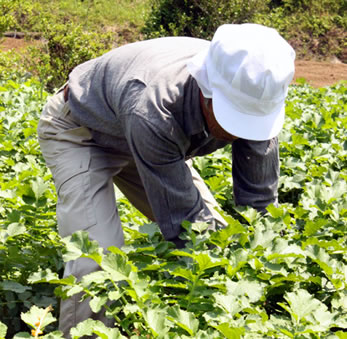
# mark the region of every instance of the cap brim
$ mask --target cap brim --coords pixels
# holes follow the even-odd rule
[[[260,116],[255,113],[254,115],[241,112],[228,100],[227,101],[219,91],[213,91],[212,100],[214,115],[219,125],[228,133],[240,138],[249,140],[260,141],[268,140],[278,135],[282,128],[284,123],[285,111],[285,106],[284,104],[276,111],[264,116]]]

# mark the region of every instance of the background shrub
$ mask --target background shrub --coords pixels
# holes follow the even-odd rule
[[[31,32],[36,31],[40,31],[44,28],[45,19],[53,21],[54,12],[50,12],[45,9],[40,2],[35,1],[21,0],[0,0],[0,11],[1,15],[0,20],[0,33],[2,33],[9,30],[22,32],[29,31]]]
[[[74,67],[86,61],[96,57],[104,53],[113,47],[114,41],[112,32],[105,33],[89,32],[83,30],[80,25],[69,24],[62,24],[48,25],[46,31],[43,33],[46,43],[40,47],[31,47],[29,55],[25,62],[29,70],[38,75],[42,84],[46,86],[49,91],[62,85],[67,79],[69,74]]]
[[[316,1],[318,0],[301,0],[297,1],[291,0],[273,0],[269,3],[270,11],[267,15],[257,14],[254,18],[255,22],[276,28],[291,44],[297,52],[298,57],[325,58],[328,56],[336,56],[343,62],[347,62],[347,52],[346,48],[347,40],[347,15],[347,2],[343,0],[332,1],[328,0]]]
[[[249,22],[253,22],[276,28],[291,44],[296,50],[299,57],[306,56],[320,58],[335,55],[343,62],[347,62],[347,15],[347,2],[343,0],[334,1],[330,0],[261,0],[257,1],[251,0],[244,1],[240,0],[217,0],[212,2],[207,0],[177,0],[153,0],[151,11],[148,16],[143,31],[147,38],[152,38],[160,36],[181,35],[210,39],[219,25],[226,23],[239,24]]]
[[[268,9],[267,5],[270,0],[262,0],[258,1],[248,0],[236,0],[232,1],[222,0],[217,0],[212,2],[208,0],[191,0],[154,0],[152,3],[152,8],[143,31],[148,38],[160,36],[180,35],[204,38],[211,38],[217,27],[225,23],[237,23],[250,22],[256,13],[266,13]]]

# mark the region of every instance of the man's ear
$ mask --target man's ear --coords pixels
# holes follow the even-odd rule
[[[205,98],[203,95],[201,89],[200,91],[200,104],[204,115],[211,115],[209,114],[213,113],[212,103],[212,99],[210,98]]]
[[[200,90],[200,95],[203,100],[202,99],[203,103],[203,104],[207,110],[210,110],[211,109],[212,99],[210,98],[205,98]]]
[[[212,99],[210,98],[205,98],[204,96],[204,103],[205,107],[209,110],[211,110],[212,106]]]

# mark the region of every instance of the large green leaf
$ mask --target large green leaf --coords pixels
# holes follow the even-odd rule
[[[192,337],[195,337],[196,332],[198,331],[199,325],[199,320],[195,318],[194,314],[190,312],[185,311],[181,309],[177,306],[173,306],[175,307],[170,307],[167,311],[169,321],[170,320],[183,329]]]
[[[109,328],[105,326],[102,322],[97,320],[87,319],[79,324],[70,331],[72,339],[77,339],[84,336],[89,336],[95,333],[99,338],[106,339],[125,339],[126,337],[120,334],[119,330],[116,328]]]
[[[29,311],[25,313],[21,313],[21,319],[28,325],[35,329],[39,326],[37,325],[40,324],[40,326],[41,330],[45,328],[48,325],[56,321],[56,319],[51,313],[51,308],[42,309],[34,305],[34,306],[31,307]]]
[[[145,311],[144,312],[144,317],[154,337],[159,337],[157,336],[163,337],[169,331],[170,327],[167,323],[166,318],[166,313],[164,309],[156,308],[151,308]]]
[[[243,328],[234,328],[230,326],[230,325],[226,323],[222,323],[216,327],[223,335],[225,338],[232,339],[240,339],[245,332],[245,329]]]
[[[3,323],[0,320],[0,339],[4,339],[6,335],[7,331],[7,326]]]
[[[318,300],[313,297],[310,293],[303,289],[299,289],[293,292],[286,293],[284,297],[287,301],[289,305],[289,308],[283,304],[279,304],[283,307],[288,311],[295,320],[295,321],[299,323],[309,319],[312,319],[314,312],[317,312],[317,318],[318,322],[322,314],[329,315],[325,321],[331,322],[332,316],[331,318],[328,311],[327,313],[327,307]]]
[[[78,231],[70,236],[63,239],[66,246],[66,251],[63,256],[65,261],[75,260],[79,258],[88,258],[92,259],[100,265],[102,260],[103,254],[103,250],[101,249],[96,241],[92,241],[89,239],[88,232],[82,231]]]

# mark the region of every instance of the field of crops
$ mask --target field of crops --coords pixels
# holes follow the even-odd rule
[[[279,187],[279,207],[269,206],[267,215],[263,216],[252,209],[233,206],[230,148],[226,148],[208,156],[195,159],[195,166],[207,183],[218,201],[229,226],[211,234],[204,232],[207,225],[185,223],[185,238],[189,241],[185,249],[177,250],[173,244],[164,241],[157,226],[150,223],[123,198],[117,200],[126,237],[126,246],[121,249],[113,248],[105,255],[95,242],[90,242],[86,233],[76,233],[71,238],[61,239],[56,231],[55,205],[56,197],[51,175],[45,166],[36,137],[36,128],[41,109],[48,95],[34,79],[0,82],[0,338],[62,338],[62,334],[57,331],[58,297],[67,297],[82,291],[89,298],[92,310],[96,312],[104,308],[108,316],[114,319],[116,327],[112,328],[90,319],[72,329],[72,338],[93,334],[105,338],[347,338],[347,258],[346,254],[347,206],[347,83],[342,83],[332,87],[314,89],[305,84],[290,87],[287,103],[285,127],[280,135],[281,175]],[[72,277],[61,279],[63,262],[80,257],[87,257],[97,262],[102,269],[85,277],[79,283]]]

